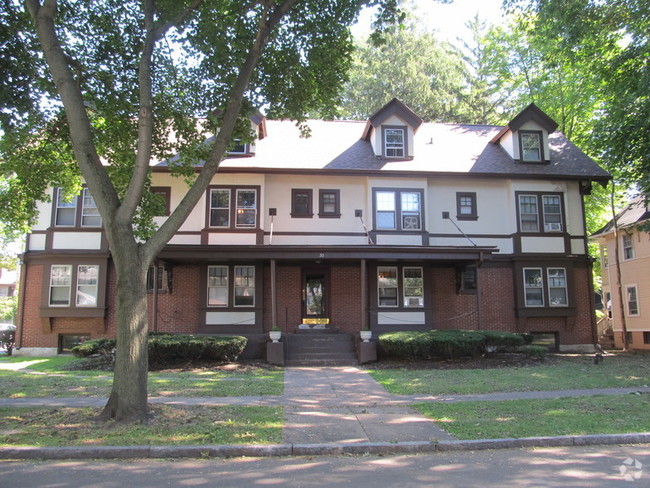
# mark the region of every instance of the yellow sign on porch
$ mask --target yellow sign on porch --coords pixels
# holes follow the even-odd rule
[[[328,325],[329,323],[329,318],[303,318],[302,320],[302,324],[317,325]]]

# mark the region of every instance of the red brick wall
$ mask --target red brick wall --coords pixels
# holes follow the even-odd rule
[[[479,268],[479,285],[481,305],[481,329],[519,332],[559,332],[561,344],[588,344],[592,342],[591,327],[591,305],[588,268],[574,268],[575,291],[572,295],[578,315],[567,319],[563,317],[543,317],[517,318],[513,304],[515,293],[512,267],[503,266]],[[114,307],[116,284],[115,270],[109,266],[107,284],[107,298],[108,310],[105,322],[98,324],[97,319],[63,318],[52,318],[52,334],[44,331],[39,313],[43,264],[26,263],[24,290],[25,296],[24,322],[22,342],[23,347],[56,347],[58,333],[90,334],[91,338],[115,335],[116,324]],[[173,293],[159,293],[157,330],[163,332],[196,333],[201,320],[203,301],[200,296],[201,267],[197,265],[181,265],[173,267]],[[432,294],[433,319],[432,327],[443,329],[474,329],[479,328],[478,295],[457,295],[454,268],[431,268],[431,288],[425,292]],[[331,324],[346,332],[356,332],[361,328],[360,269],[358,265],[333,265],[330,270],[329,304]],[[277,295],[278,325],[285,332],[292,332],[302,319],[302,278],[300,265],[277,265]],[[264,267],[264,300],[263,324],[265,332],[271,329],[270,266]],[[152,329],[152,306],[153,296],[149,295],[149,318]],[[105,323],[106,332],[101,331]]]

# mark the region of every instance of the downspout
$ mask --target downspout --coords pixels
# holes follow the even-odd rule
[[[277,298],[276,293],[277,295],[276,288],[276,260],[272,259],[270,263],[271,265],[271,289],[272,323],[272,327],[274,330],[277,326]]]
[[[367,329],[368,327],[367,299],[367,263],[365,259],[362,259],[360,263],[361,270],[361,294],[361,326],[362,330]]]

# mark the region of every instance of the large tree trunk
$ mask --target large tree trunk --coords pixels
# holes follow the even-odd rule
[[[147,337],[148,329],[147,310],[146,275],[147,265],[137,251],[130,253],[114,253],[114,259],[117,275],[117,289],[116,316],[117,322],[116,355],[113,386],[109,399],[100,416],[105,419],[114,419],[120,421],[131,421],[144,422],[147,417],[147,392],[148,360]]]

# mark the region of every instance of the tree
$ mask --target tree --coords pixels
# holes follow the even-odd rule
[[[415,25],[412,21],[405,28],[399,29],[395,28],[386,33],[384,40],[379,46],[369,41],[358,46],[350,73],[350,78],[344,89],[340,115],[352,119],[366,119],[382,106],[396,96],[425,120],[450,122],[458,118],[460,98],[465,81],[465,65],[459,52],[448,43],[437,40],[434,34],[428,32],[418,33]]]
[[[64,186],[71,194],[79,189],[80,178],[87,184],[101,215],[117,277],[117,347],[113,388],[101,417],[143,421],[147,413],[147,331],[145,277],[150,263],[182,224],[210,183],[233,137],[245,140],[252,138],[246,119],[254,107],[269,106],[269,115],[301,121],[309,110],[324,110],[334,105],[350,63],[352,46],[349,28],[363,5],[380,5],[376,23],[378,27],[399,16],[396,0],[339,0],[252,0],[142,0],[24,0],[34,31],[25,29],[26,17],[12,0],[4,0],[3,17],[12,18],[9,28],[3,29],[18,47],[9,49],[15,56],[10,71],[32,77],[26,86],[20,78],[9,82],[28,87],[25,96],[3,108],[2,174],[1,199],[3,220],[24,229],[34,217],[33,200],[44,198],[47,185]],[[150,216],[156,203],[148,191],[150,162],[181,154],[180,162],[171,169],[189,183],[186,195],[160,229],[153,229]],[[207,135],[216,133],[213,144],[205,144]],[[201,170],[195,174],[195,162],[204,161]],[[41,52],[34,52],[37,37]]]
[[[622,180],[625,186],[636,186],[646,195],[650,195],[650,98],[647,93],[650,82],[650,4],[647,0],[619,0],[615,2],[604,2],[596,0],[510,0],[510,6],[535,16],[535,28],[556,41],[555,57],[561,59],[578,59],[584,66],[583,74],[596,79],[590,94],[596,99],[593,105],[598,112],[590,129],[590,142],[599,159]]]

